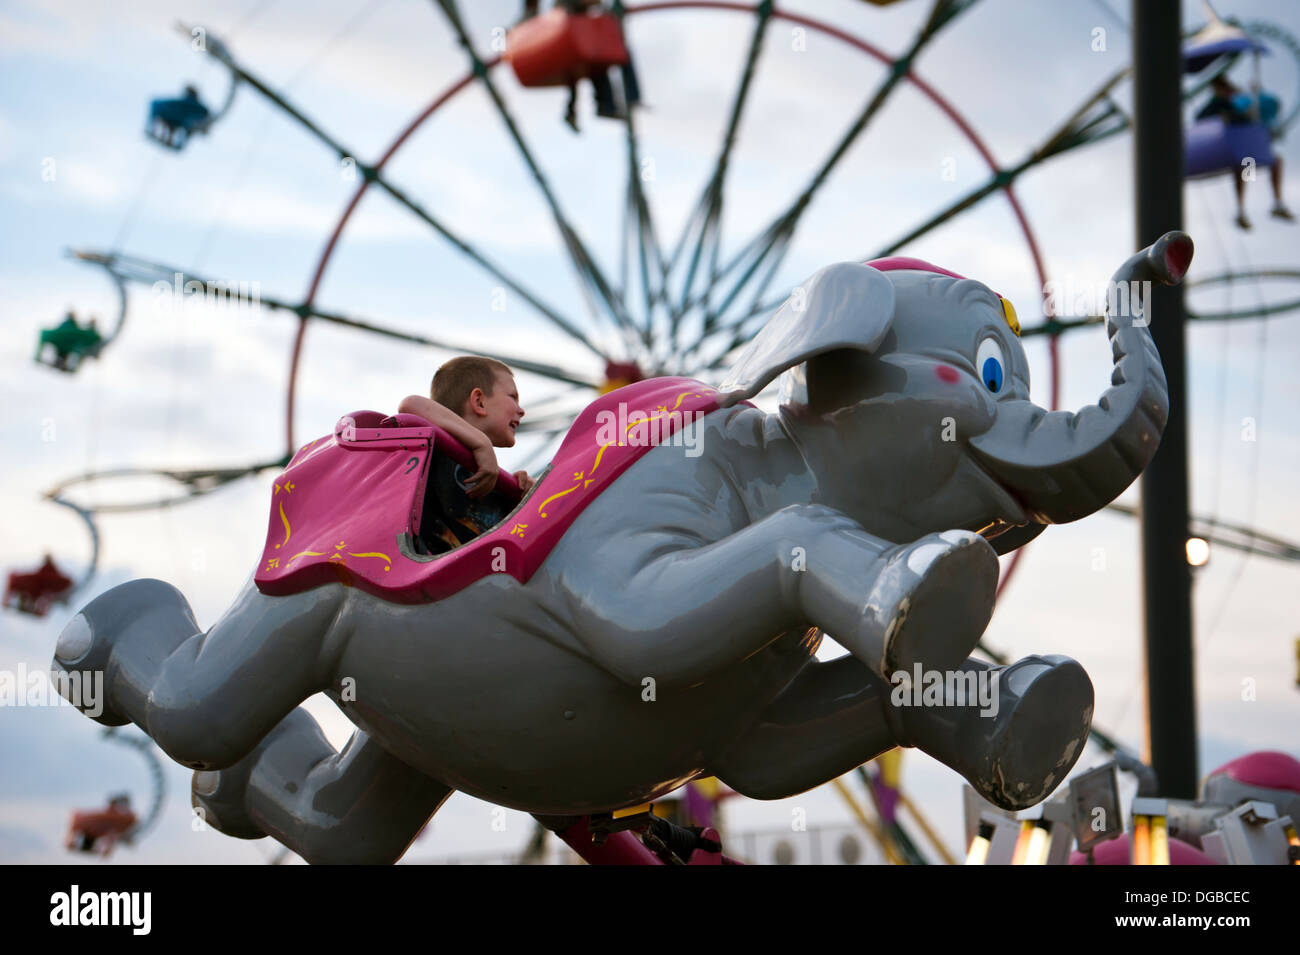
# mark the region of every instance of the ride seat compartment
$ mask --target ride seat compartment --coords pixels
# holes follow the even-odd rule
[[[610,13],[574,14],[559,7],[527,20],[508,31],[505,58],[509,61],[520,84],[526,87],[569,86],[577,80],[590,77],[593,72],[627,64],[629,57],[618,19]]]
[[[1258,167],[1271,167],[1274,161],[1271,136],[1267,127],[1260,123],[1228,123],[1220,115],[1193,122],[1185,131],[1185,177],[1194,178],[1229,172],[1239,174],[1244,160],[1251,157]]]

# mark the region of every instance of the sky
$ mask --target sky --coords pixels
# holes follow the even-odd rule
[[[256,283],[263,296],[301,301],[325,242],[355,187],[345,163],[251,89],[240,87],[226,116],[177,154],[141,135],[148,102],[194,81],[207,102],[224,101],[229,75],[174,28],[178,19],[224,40],[241,62],[364,161],[376,159],[416,113],[467,72],[467,60],[435,4],[422,0],[310,3],[300,0],[88,2],[11,0],[0,7],[0,344],[5,516],[0,559],[6,569],[33,569],[48,551],[69,571],[84,571],[92,548],[78,516],[41,498],[44,491],[81,473],[125,466],[239,466],[280,456],[286,443],[286,384],[294,321],[282,313],[187,307],[136,284],[120,338],[74,376],[32,362],[38,333],[71,309],[110,328],[118,319],[113,285],[102,271],[68,258],[67,249],[116,251],[233,282]],[[1192,512],[1300,541],[1300,423],[1300,326],[1288,315],[1269,322],[1192,323],[1187,331]],[[950,100],[1004,165],[1024,157],[1130,57],[1127,4],[982,0],[943,30],[915,63],[915,73]],[[1142,580],[1137,522],[1111,511],[1049,530],[1028,549],[987,630],[987,643],[1011,656],[1059,652],[1083,662],[1096,688],[1095,724],[1139,752],[1143,746]],[[477,349],[501,349],[597,376],[600,362],[390,198],[372,189],[354,215],[316,295],[320,306]],[[547,208],[482,88],[472,84],[425,123],[392,158],[386,174],[459,235],[611,350],[619,339],[588,310]],[[1281,749],[1297,756],[1297,567],[1215,547],[1194,578],[1198,744],[1201,773],[1250,750]],[[771,287],[786,291],[824,264],[867,257],[984,180],[988,167],[947,118],[912,86],[899,89],[820,188]],[[779,21],[769,30],[728,176],[723,233],[724,259],[796,196],[884,75],[882,65],[825,34]],[[71,602],[39,620],[7,611],[0,618],[0,670],[45,669],[61,627],[93,596],[131,578],[158,577],[179,586],[205,628],[230,605],[262,548],[272,471],[172,508],[101,516],[98,572]],[[640,13],[627,21],[645,104],[637,113],[646,194],[665,237],[676,237],[712,166],[752,28],[752,17],[720,10]],[[4,707],[0,720],[0,861],[70,862],[61,845],[68,814],[121,789],[148,803],[145,761],[68,707]],[[1095,288],[1135,249],[1131,136],[1123,134],[1035,167],[1015,185],[1054,281]],[[560,203],[607,273],[616,274],[626,164],[622,125],[595,118],[587,86],[580,89],[580,135],[563,126],[564,91],[523,89],[503,66],[494,77]],[[331,431],[339,416],[361,408],[392,411],[404,395],[425,393],[432,370],[453,353],[315,323],[306,332],[293,426],[296,445]],[[1198,244],[1189,280],[1238,270],[1297,267],[1300,227],[1271,220],[1265,176],[1246,190],[1252,232],[1232,225],[1232,184],[1221,178],[1187,184],[1184,227]],[[902,250],[984,282],[1014,301],[1025,326],[1041,321],[1039,280],[1006,200],[997,195]],[[155,831],[108,862],[265,863],[275,848],[192,828],[188,771],[168,763],[166,809]],[[526,843],[532,820],[456,793],[409,854],[409,861],[514,852]],[[929,8],[926,0],[904,0],[884,10],[857,0],[805,0],[782,5],[896,53],[906,48]],[[734,832],[787,831],[795,809],[828,830],[853,821],[831,789],[784,801],[729,801],[725,819]],[[961,842],[961,778],[915,750],[905,758],[905,788],[953,849]],[[1111,375],[1107,340],[1095,326],[1061,339],[1061,406],[1072,410],[1096,400]],[[1246,307],[1295,295],[1283,282],[1189,291],[1192,308]],[[519,15],[516,2],[462,3],[470,36],[481,52]],[[1220,14],[1269,21],[1300,36],[1300,7],[1280,0],[1219,0]],[[90,507],[158,493],[153,479],[91,482],[68,493]],[[1297,64],[1282,50],[1263,61],[1263,81],[1290,107],[1297,98]],[[1047,351],[1042,338],[1025,340],[1037,402],[1049,401]],[[308,704],[337,746],[351,728],[326,700]],[[562,389],[524,373],[517,378],[526,410]],[[523,438],[500,464],[535,469],[536,438]],[[1300,168],[1294,137],[1278,146],[1287,170]],[[1200,3],[1184,3],[1185,25],[1204,22]],[[1104,761],[1090,746],[1077,769]],[[1138,504],[1136,484],[1119,500]]]

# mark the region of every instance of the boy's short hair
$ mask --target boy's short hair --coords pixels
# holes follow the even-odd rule
[[[513,377],[513,373],[507,365],[498,360],[479,356],[463,356],[449,360],[439,368],[432,379],[430,398],[457,414],[461,413],[463,407],[475,388],[480,388],[488,397],[493,394],[497,373],[504,373]]]

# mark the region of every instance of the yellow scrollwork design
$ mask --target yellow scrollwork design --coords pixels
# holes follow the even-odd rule
[[[280,543],[275,545],[276,549],[280,549],[283,545],[288,543],[291,535],[291,530],[289,521],[284,511],[283,502],[280,502],[279,509],[279,515],[283,523],[285,531],[285,539]]]
[[[594,473],[599,468],[605,451],[608,447],[615,446],[613,442],[599,446],[591,468],[585,472],[580,471],[572,472],[575,483],[572,487],[551,495],[540,502],[537,512],[542,519],[550,516],[546,510],[548,504],[577,490],[586,488],[594,482]],[[671,409],[661,403],[655,407],[656,414],[628,422],[625,428],[625,432],[636,426],[665,417],[676,411],[687,397],[701,398],[716,393],[714,389],[707,389],[703,391],[685,391],[678,394]],[[625,446],[620,442],[618,446]]]
[[[574,486],[550,496],[540,503],[538,509],[538,513],[540,517],[545,518],[549,516],[545,510],[545,508],[550,502],[566,495],[578,489],[579,485]]]
[[[391,570],[392,560],[390,556],[381,552],[346,552],[346,557],[342,550],[346,541],[341,541],[334,545],[334,553],[327,557],[328,561],[335,562],[346,566],[348,557],[357,558],[378,558],[385,561],[385,573]],[[292,563],[302,557],[311,556],[325,556],[325,552],[303,551],[289,559],[288,563]]]

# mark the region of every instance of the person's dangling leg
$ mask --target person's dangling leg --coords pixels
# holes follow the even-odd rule
[[[1280,156],[1275,156],[1270,173],[1274,199],[1274,206],[1271,213],[1273,217],[1289,221],[1294,221],[1295,217],[1285,205],[1282,198],[1282,188],[1283,174],[1282,169],[1283,161]]]
[[[564,118],[565,122],[575,133],[580,131],[577,123],[576,110],[577,93],[576,84],[571,82],[568,87],[569,95]]]
[[[1234,175],[1237,204],[1237,209],[1236,224],[1245,231],[1251,229],[1251,224],[1245,213],[1244,204],[1246,184],[1242,174],[1236,172]]]
[[[590,78],[595,96],[597,115],[603,118],[622,118],[622,113],[618,106],[607,70],[602,69],[594,72]]]
[[[629,57],[629,61],[621,66],[621,73],[625,107],[629,109],[634,106],[639,105],[641,100],[638,82],[633,64]]]

